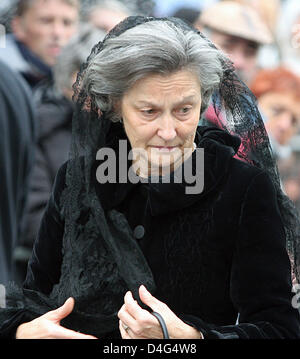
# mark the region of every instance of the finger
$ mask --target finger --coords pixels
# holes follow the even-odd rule
[[[55,330],[52,331],[52,336],[58,339],[97,339],[97,338],[91,335],[89,335],[77,332],[63,327],[58,325],[57,324]]]
[[[151,328],[156,327],[158,323],[156,318],[146,310],[142,309],[138,304],[133,298],[131,292],[127,292],[125,296],[125,303],[124,307],[125,313],[122,314],[125,315],[124,322],[130,327],[132,334],[140,338],[140,337],[144,336],[145,331],[146,333]],[[129,321],[131,316],[133,318],[133,322]],[[126,312],[130,316],[128,317],[126,316]]]
[[[144,317],[145,316],[150,315],[149,312],[141,308],[138,303],[134,300],[131,292],[130,291],[126,293],[124,298],[125,308],[128,313],[136,320],[137,320]]]
[[[137,323],[135,319],[135,318],[131,317],[133,316],[129,314],[126,308],[126,305],[123,305],[118,313],[118,316],[121,321],[124,325],[126,325],[134,330],[135,330]]]
[[[124,339],[132,339],[129,334],[128,331],[125,330],[121,321],[120,319],[119,324],[119,329],[123,340]]]
[[[62,306],[58,308],[47,313],[46,313],[45,317],[50,320],[52,320],[56,322],[60,322],[63,318],[67,317],[73,310],[75,302],[74,299],[75,298],[69,297]]]
[[[152,295],[145,287],[146,286],[142,285],[139,288],[139,295],[142,302],[148,306],[154,311],[161,311],[166,309],[166,305],[153,296]]]

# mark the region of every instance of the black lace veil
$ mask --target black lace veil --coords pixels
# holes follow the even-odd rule
[[[81,303],[69,317],[73,326],[80,328],[82,323],[89,333],[95,332],[96,326],[98,332],[117,329],[116,313],[122,304],[123,294],[128,290],[132,291],[138,299],[136,292],[140,284],[144,284],[151,291],[156,288],[151,271],[136,241],[132,240],[128,224],[121,214],[113,210],[106,216],[96,195],[92,175],[92,168],[98,150],[104,146],[113,122],[106,117],[106,113],[97,107],[95,99],[83,85],[86,70],[92,60],[102,49],[107,39],[118,36],[129,29],[149,21],[169,21],[186,31],[197,31],[177,18],[165,18],[159,19],[150,17],[132,16],[117,25],[102,41],[95,45],[87,61],[83,64],[73,87],[75,108],[72,127],[72,140],[66,172],[66,187],[61,196],[61,205],[65,220],[65,229],[63,241],[65,250],[60,283],[55,286],[49,297],[33,291],[24,291],[26,306],[36,313],[42,313],[54,307],[62,304],[72,292],[74,297],[83,290],[80,274],[80,258],[83,252],[77,253],[90,243],[102,239],[103,245],[102,252],[111,257],[111,266],[106,268],[98,268],[96,263],[90,275],[106,277],[113,283],[109,298],[99,295],[98,301],[89,305],[89,313]],[[237,155],[239,159],[263,169],[268,172],[276,188],[278,203],[284,223],[287,241],[287,247],[293,266],[293,274],[299,282],[299,265],[300,231],[298,214],[293,204],[282,191],[278,171],[262,119],[256,105],[256,100],[248,88],[237,76],[230,60],[223,62],[223,77],[218,90],[213,94],[210,107],[206,115],[216,125],[241,138],[241,145]],[[84,287],[87,293],[91,290],[102,292],[107,289],[100,285],[96,288]],[[203,35],[198,30],[197,33],[212,47],[216,47]],[[82,223],[83,213],[90,213],[89,218]],[[83,227],[87,232],[84,236],[81,232]],[[82,248],[78,243],[79,239],[83,241]],[[72,270],[70,262],[76,270]],[[20,296],[16,300],[20,304]],[[92,277],[90,282],[96,281]]]

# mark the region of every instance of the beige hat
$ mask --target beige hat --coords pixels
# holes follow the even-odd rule
[[[215,30],[262,44],[268,44],[273,42],[273,37],[270,31],[257,12],[252,8],[246,5],[243,5],[233,1],[222,1],[209,7],[202,12],[199,19],[202,26],[206,26]]]

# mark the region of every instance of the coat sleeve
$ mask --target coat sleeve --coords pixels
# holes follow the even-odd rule
[[[27,289],[33,289],[46,294],[50,293],[54,284],[58,283],[60,276],[60,269],[62,261],[62,241],[64,230],[64,221],[61,215],[60,204],[60,197],[65,185],[66,164],[59,169],[56,177],[50,197],[40,223],[37,238],[33,247],[33,252],[28,265],[26,278],[23,286]]]
[[[19,282],[25,279],[26,267],[29,261],[35,240],[37,236],[40,225],[52,188],[55,175],[53,172],[53,164],[49,155],[49,149],[45,147],[45,143],[48,139],[49,133],[44,134],[43,127],[43,123],[52,120],[48,113],[38,108],[37,113],[37,125],[38,123],[37,139],[35,145],[35,158],[29,182],[29,189],[27,199],[27,206],[25,211],[22,231],[17,248],[14,252],[14,260],[16,261],[18,270]],[[47,105],[43,106],[47,109]]]
[[[64,227],[64,223],[59,206],[59,200],[65,184],[65,178],[66,164],[60,168],[57,174],[51,195],[41,222],[37,238],[34,245],[32,255],[28,265],[27,275],[22,289],[15,286],[7,289],[6,307],[0,309],[0,338],[14,338],[18,326],[23,323],[32,320],[39,315],[29,310],[24,303],[24,296],[26,296],[26,292],[39,292],[46,295],[50,293],[54,285],[59,281],[62,258],[62,242]]]
[[[182,317],[187,323],[195,327],[203,333],[204,338],[223,339],[300,338],[300,322],[298,310],[292,307],[292,290],[290,262],[286,249],[285,232],[277,202],[275,189],[271,180],[265,172],[260,172],[252,180],[246,192],[242,203],[239,221],[239,229],[233,257],[231,274],[230,293],[232,301],[239,314],[239,322],[229,326],[217,326],[206,323],[199,318],[188,316]]]

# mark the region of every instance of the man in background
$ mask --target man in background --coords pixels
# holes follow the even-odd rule
[[[108,32],[116,25],[127,17],[131,15],[131,11],[122,1],[114,0],[95,0],[83,7],[83,17],[84,21],[89,23],[103,31]]]
[[[213,43],[225,52],[232,61],[241,79],[249,86],[257,70],[257,65],[258,53],[260,46],[272,43],[272,35],[268,27],[257,12],[251,7],[232,1],[222,1],[203,10],[195,26],[211,39]]]
[[[0,49],[0,59],[15,71],[21,73],[32,89],[42,80],[52,78],[52,68],[56,62],[56,58],[72,36],[76,33],[79,20],[79,0],[19,0],[16,9],[16,14],[11,21],[12,34],[7,35],[6,43],[6,47]]]

